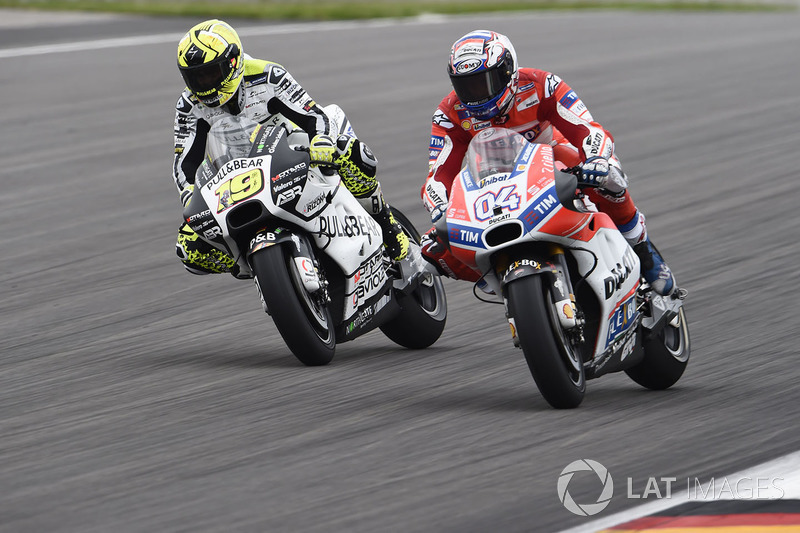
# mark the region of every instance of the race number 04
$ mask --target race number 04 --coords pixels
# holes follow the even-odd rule
[[[517,210],[520,206],[521,200],[520,196],[514,192],[516,189],[516,185],[509,185],[500,189],[496,194],[491,191],[485,193],[476,199],[474,206],[475,210],[476,220],[483,221],[495,216],[494,209],[497,207],[511,211]]]
[[[254,169],[247,172],[240,174],[221,184],[215,192],[218,198],[218,205],[217,214],[241,201],[246,199],[262,191],[264,187],[264,181],[261,169]]]

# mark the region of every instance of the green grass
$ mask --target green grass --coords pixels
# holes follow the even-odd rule
[[[330,20],[365,19],[391,17],[410,17],[425,13],[446,14],[458,14],[539,10],[573,10],[577,9],[687,11],[779,11],[796,10],[798,5],[785,2],[759,3],[719,0],[656,1],[638,0],[537,0],[497,1],[454,0],[358,1],[263,0],[239,1],[204,1],[174,0],[170,1],[138,0],[119,1],[111,0],[0,0],[0,7],[6,7],[47,10],[77,11],[197,17],[248,18],[283,20]]]

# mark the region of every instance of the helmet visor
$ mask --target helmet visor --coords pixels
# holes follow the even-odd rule
[[[223,84],[229,79],[234,70],[235,59],[223,58],[219,60],[211,63],[201,65],[186,67],[180,67],[180,71],[185,82],[190,91],[197,95],[201,95],[210,91],[220,89]]]
[[[504,62],[494,68],[471,74],[461,75],[450,75],[452,85],[459,99],[463,104],[470,105],[478,105],[487,102],[502,92],[511,80],[511,74]]]

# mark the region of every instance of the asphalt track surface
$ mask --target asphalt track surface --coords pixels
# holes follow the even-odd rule
[[[2,110],[0,114],[0,279],[0,530],[17,532],[196,531],[408,532],[553,531],[586,523],[560,505],[556,481],[566,464],[585,457],[604,464],[617,482],[608,514],[642,503],[626,497],[626,477],[640,494],[648,476],[708,479],[800,450],[800,396],[797,339],[800,328],[798,180],[800,41],[798,13],[766,14],[583,13],[437,19],[403,24],[321,25],[288,33],[255,31],[244,39],[248,52],[283,63],[320,103],[339,102],[380,159],[385,195],[423,229],[426,217],[417,195],[427,168],[429,118],[449,86],[444,70],[450,43],[471,28],[490,27],[511,36],[523,64],[554,71],[572,85],[600,122],[613,132],[638,205],[647,215],[651,234],[690,294],[687,304],[693,343],[692,359],[684,378],[668,392],[647,392],[619,373],[592,382],[579,409],[555,412],[539,396],[497,306],[474,301],[470,285],[447,281],[450,314],[444,336],[429,350],[409,351],[396,346],[378,332],[340,346],[331,366],[304,368],[291,355],[261,307],[253,284],[224,276],[198,278],[185,273],[172,251],[181,208],[170,176],[173,106],[182,85],[173,60],[177,39],[195,20],[133,18],[9,28],[0,31]],[[161,35],[153,44],[18,56],[14,48],[148,34]],[[585,503],[598,494],[596,479],[576,482],[569,491]],[[269,24],[237,21],[239,28]]]

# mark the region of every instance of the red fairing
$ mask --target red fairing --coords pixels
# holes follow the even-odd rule
[[[603,213],[595,213],[591,214],[575,212],[567,209],[561,209],[549,220],[543,225],[536,230],[539,232],[562,237],[567,237],[585,242],[591,240],[600,228],[616,228],[609,216]]]

